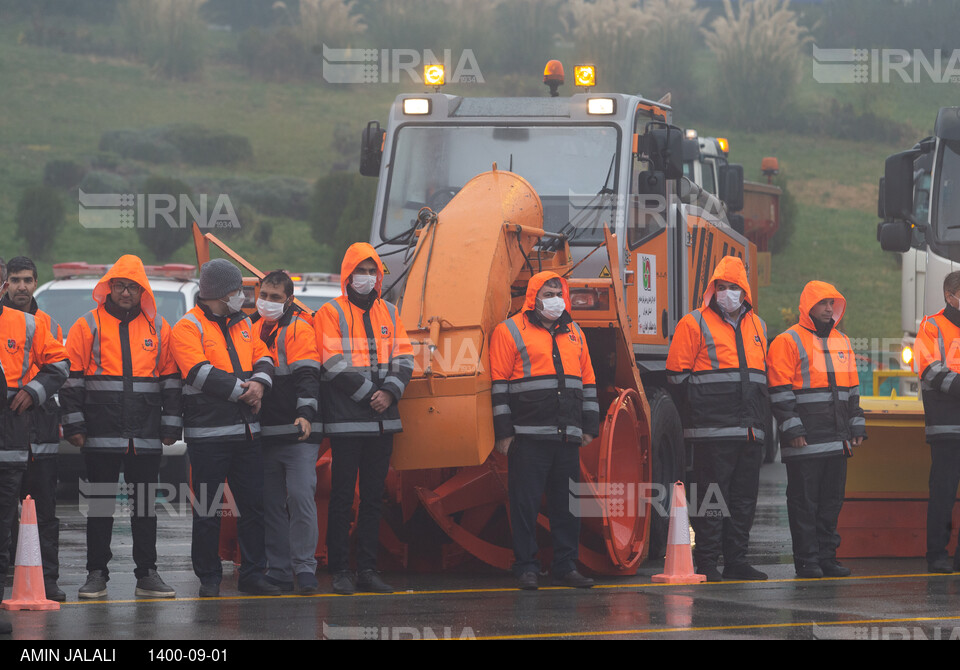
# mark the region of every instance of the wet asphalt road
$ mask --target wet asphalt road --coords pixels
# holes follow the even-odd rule
[[[399,591],[393,594],[340,596],[326,593],[310,596],[252,597],[238,594],[233,564],[226,563],[220,599],[199,599],[189,557],[189,518],[160,517],[159,562],[161,576],[178,591],[176,600],[135,599],[129,523],[119,520],[115,523],[109,594],[103,601],[77,601],[77,590],[85,579],[84,521],[75,505],[61,505],[61,586],[69,598],[59,611],[3,613],[14,624],[13,640],[186,640],[210,642],[245,639],[415,638],[758,639],[768,638],[919,639],[960,637],[960,575],[927,575],[923,559],[865,559],[844,561],[855,572],[851,578],[804,580],[795,579],[784,503],[785,473],[781,463],[763,467],[758,512],[751,539],[751,561],[770,575],[769,582],[733,582],[687,586],[652,584],[649,576],[662,571],[662,563],[645,566],[635,578],[598,578],[598,586],[590,590],[544,587],[536,592],[518,591],[508,575],[493,573],[432,575],[392,573],[384,575]],[[320,574],[321,590],[329,590],[330,576]]]

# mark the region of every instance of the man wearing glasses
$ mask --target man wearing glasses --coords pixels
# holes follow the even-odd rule
[[[70,359],[70,376],[60,392],[62,426],[65,438],[83,451],[87,470],[89,510],[87,521],[87,581],[78,591],[79,598],[90,599],[106,596],[116,489],[122,467],[132,503],[131,525],[137,596],[172,598],[176,593],[157,574],[155,494],[149,485],[157,483],[163,445],[171,445],[181,436],[181,379],[171,351],[171,328],[159,314],[141,259],[127,254],[119,259],[93,289],[93,297],[99,306],[78,319],[69,332],[66,346]]]

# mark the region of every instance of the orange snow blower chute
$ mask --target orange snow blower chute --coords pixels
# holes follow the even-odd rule
[[[507,570],[513,560],[508,516],[507,459],[493,451],[494,441],[488,342],[495,326],[522,308],[528,280],[534,273],[548,269],[567,277],[572,295],[578,295],[571,314],[584,331],[595,368],[601,412],[605,413],[599,436],[581,449],[581,482],[570,490],[571,505],[579,505],[581,517],[580,562],[596,574],[634,574],[647,555],[651,506],[646,494],[651,481],[650,412],[634,357],[621,278],[617,238],[606,229],[595,251],[605,248],[608,277],[585,279],[568,276],[574,267],[565,236],[543,230],[543,208],[539,195],[525,178],[494,168],[469,180],[439,213],[423,207],[418,216],[417,238],[398,305],[416,356],[414,373],[399,404],[404,431],[395,436],[392,466],[386,482],[384,518],[381,527],[381,561],[393,567],[441,571],[477,560]],[[199,264],[209,258],[209,244],[214,243],[254,275],[261,276],[254,266],[237,256],[212,235],[195,232]],[[319,518],[326,519],[330,480],[320,462],[317,496]],[[547,519],[541,514],[539,524],[546,531]],[[317,558],[325,558],[324,547],[318,547]],[[452,542],[435,531],[438,526]]]

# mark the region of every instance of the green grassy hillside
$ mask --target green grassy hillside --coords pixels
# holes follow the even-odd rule
[[[359,141],[359,130],[367,119],[385,120],[388,104],[409,85],[322,86],[314,82],[268,83],[251,78],[239,66],[211,63],[197,82],[173,82],[152,76],[145,66],[122,60],[73,55],[21,43],[22,26],[10,24],[0,28],[0,209],[1,254],[7,258],[27,251],[24,243],[17,238],[14,217],[21,189],[42,179],[45,163],[54,159],[88,160],[97,153],[101,135],[106,131],[189,123],[246,136],[253,147],[253,159],[226,168],[130,162],[142,172],[182,179],[242,177],[253,179],[281,176],[313,182],[343,159],[331,145],[336,124],[347,122]],[[710,126],[684,114],[681,100],[675,100],[678,124],[699,128],[702,135],[721,135],[731,139],[731,160],[744,164],[748,179],[758,180],[761,157],[776,155],[799,207],[793,240],[787,249],[773,258],[772,286],[762,288],[758,308],[776,332],[784,327],[781,310],[795,310],[803,284],[812,278],[833,282],[850,300],[845,329],[855,337],[897,337],[899,333],[899,270],[893,255],[881,253],[876,242],[876,186],[886,156],[909,145],[856,141],[772,132],[746,133]],[[796,103],[812,109],[826,107],[831,99],[911,126],[919,137],[930,131],[938,106],[952,103],[950,86],[927,84],[827,86],[812,81],[808,67]],[[326,246],[313,241],[306,221],[260,215],[229,242],[263,269],[336,270],[338,263]],[[49,278],[52,261],[111,262],[123,253],[139,253],[148,263],[154,260],[131,230],[86,230],[78,224],[76,192],[64,195],[68,218],[47,259],[41,259],[42,279]],[[484,86],[461,86],[456,92],[473,95],[500,94],[496,80]],[[274,230],[268,244],[256,236],[256,228],[268,221]],[[192,245],[188,244],[175,255],[174,261],[194,262]]]

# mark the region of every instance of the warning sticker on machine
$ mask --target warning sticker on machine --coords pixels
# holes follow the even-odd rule
[[[656,259],[655,255],[637,254],[638,277],[637,296],[637,314],[638,332],[642,335],[657,335],[657,328]]]

